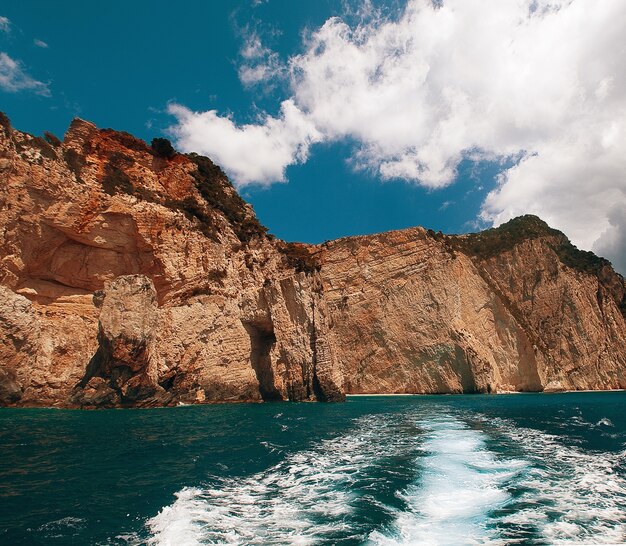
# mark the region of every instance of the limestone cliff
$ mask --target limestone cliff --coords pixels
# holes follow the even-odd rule
[[[330,329],[338,341],[336,355],[343,368],[346,391],[355,393],[396,392],[482,392],[625,388],[626,384],[626,295],[624,279],[614,272],[607,261],[574,248],[562,233],[552,230],[537,217],[522,217],[482,234],[466,236],[446,236],[419,228],[366,237],[348,238],[323,245],[320,254],[324,292],[333,322]]]
[[[574,249],[564,236],[533,217],[522,217],[498,229],[468,236],[447,236],[418,228],[365,237],[351,237],[317,246],[283,242],[270,237],[220,169],[205,157],[177,154],[165,141],[156,139],[151,146],[127,134],[101,128],[75,119],[62,142],[50,134],[44,139],[18,131],[2,116],[0,132],[0,404],[78,407],[145,406],[220,401],[301,400],[341,400],[346,393],[441,392],[491,392],[510,390],[606,389],[626,387],[626,290],[624,280],[602,259]]]

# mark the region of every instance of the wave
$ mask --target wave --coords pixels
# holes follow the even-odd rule
[[[333,544],[340,540],[359,541],[360,528],[350,519],[360,498],[354,491],[355,482],[363,480],[363,474],[380,459],[414,447],[414,435],[394,434],[394,424],[384,416],[370,417],[357,421],[355,429],[351,433],[321,442],[318,447],[286,456],[285,460],[263,472],[248,477],[219,480],[212,488],[185,488],[176,493],[176,501],[146,523],[151,534],[147,544],[162,546],[195,546],[200,544],[303,545],[322,543]]]
[[[421,477],[401,495],[406,499],[407,509],[398,514],[393,525],[386,532],[378,530],[371,533],[370,543],[382,546],[418,544],[423,545],[460,545],[487,544],[494,546],[520,544],[528,545],[535,544],[624,544],[626,540],[626,481],[622,470],[626,464],[626,452],[613,454],[588,452],[578,447],[565,445],[560,437],[532,429],[520,427],[508,420],[483,418],[482,430],[469,428],[459,417],[441,416],[421,424],[427,433],[422,449],[424,453],[415,463],[421,468]]]
[[[37,531],[41,533],[47,539],[55,539],[78,535],[87,525],[87,519],[70,516],[51,521],[44,524],[37,528]]]
[[[508,513],[500,518],[500,524],[540,537],[539,542],[553,544],[613,544],[626,542],[626,481],[619,469],[626,461],[626,453],[588,452],[578,447],[565,445],[561,438],[533,429],[518,427],[506,420],[497,419],[490,422],[523,451],[530,464],[523,477],[515,502],[508,507]]]
[[[368,416],[355,421],[351,431],[299,452],[288,454],[279,464],[251,476],[215,479],[210,487],[186,487],[176,493],[176,500],[147,522],[148,544],[155,546],[215,544],[261,545],[364,544],[382,546],[425,545],[465,545],[614,544],[626,541],[626,483],[625,476],[626,453],[591,452],[565,443],[565,438],[518,426],[512,421],[430,407],[401,414]]]

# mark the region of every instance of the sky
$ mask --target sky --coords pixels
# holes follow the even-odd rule
[[[577,246],[609,258],[620,272],[626,273],[626,15],[623,0],[341,0],[250,0],[97,2],[23,0],[0,5],[0,106],[16,128],[37,134],[49,131],[61,136],[74,116],[143,137],[168,136],[179,150],[203,153],[222,166],[271,232],[284,239],[315,243],[334,238],[420,225],[453,234],[494,226],[521,214],[536,214],[567,234]]]

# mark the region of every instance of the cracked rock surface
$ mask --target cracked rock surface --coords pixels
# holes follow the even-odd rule
[[[564,236],[535,217],[520,217],[499,228],[474,235],[448,236],[417,228],[363,237],[352,237],[317,245],[286,243],[269,236],[219,168],[208,159],[192,154],[162,155],[131,135],[97,127],[85,121],[74,119],[62,142],[34,137],[13,128],[4,116],[0,124],[0,405],[79,407],[149,406],[230,401],[295,400],[342,400],[346,393],[444,393],[626,388],[626,291],[624,280],[606,261],[575,249]]]

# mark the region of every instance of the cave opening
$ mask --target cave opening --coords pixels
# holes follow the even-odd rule
[[[242,323],[250,338],[250,359],[251,365],[255,372],[259,385],[259,389],[261,396],[264,401],[271,401],[282,400],[282,396],[275,386],[274,381],[274,374],[271,363],[271,352],[276,342],[276,338],[273,329],[270,325],[250,323]]]

